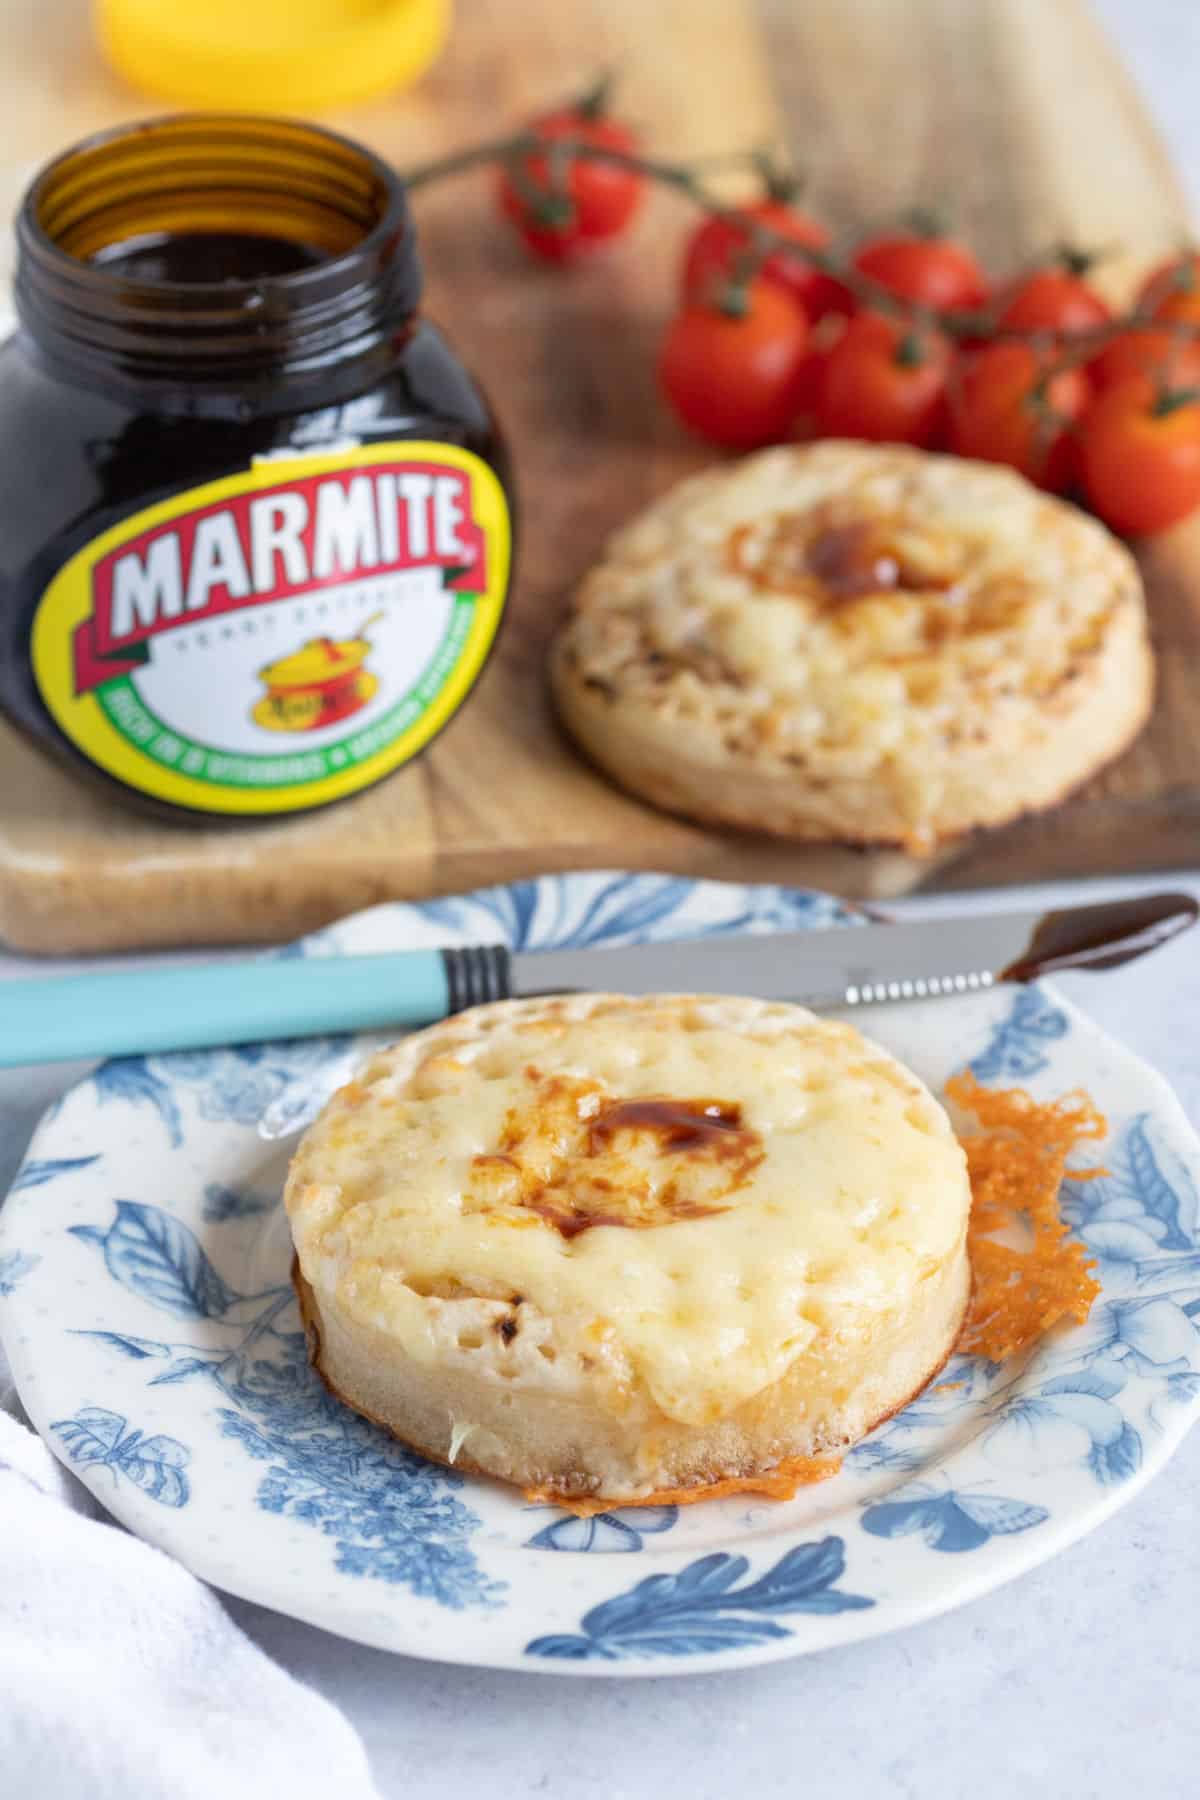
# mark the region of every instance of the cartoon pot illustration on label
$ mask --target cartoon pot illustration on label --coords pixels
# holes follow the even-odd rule
[[[322,636],[309,639],[301,647],[263,667],[258,673],[268,692],[253,706],[252,717],[257,724],[270,730],[296,732],[315,730],[339,722],[364,707],[378,691],[379,678],[364,666],[373,646],[365,633],[383,615],[377,612],[365,621],[352,638],[340,639]]]

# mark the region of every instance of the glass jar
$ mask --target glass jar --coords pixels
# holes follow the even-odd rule
[[[414,232],[400,180],[365,147],[305,123],[229,115],[180,115],[88,139],[50,164],[31,185],[18,218],[17,332],[0,350],[0,708],[44,752],[128,802],[175,819],[249,818],[305,811],[364,789],[420,752],[464,702],[484,664],[505,608],[511,560],[512,500],[506,452],[486,399],[435,326],[419,314],[420,278]]]

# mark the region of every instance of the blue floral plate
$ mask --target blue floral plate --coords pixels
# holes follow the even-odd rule
[[[1101,1263],[1104,1291],[1086,1327],[1060,1330],[1019,1367],[959,1357],[944,1378],[854,1451],[839,1476],[785,1504],[729,1499],[692,1508],[619,1509],[584,1522],[489,1483],[431,1466],[329,1398],[308,1368],[288,1277],[290,1241],[278,1201],[286,1152],[265,1147],[254,1127],[266,1104],[344,1071],[367,1041],[331,1040],[111,1061],[69,1093],[40,1127],[0,1220],[0,1326],[23,1401],[45,1439],[117,1517],[217,1586],[371,1645],[446,1660],[549,1672],[643,1674],[739,1667],[908,1625],[981,1594],[1047,1558],[1101,1521],[1163,1464],[1200,1408],[1200,1146],[1164,1082],[1044,987],[873,1011],[866,1025],[936,1088],[967,1061],[984,1082],[1021,1082],[1043,1097],[1085,1085],[1112,1123],[1098,1156],[1110,1173],[1067,1193],[1069,1216]],[[639,875],[576,874],[431,903],[381,907],[349,919],[290,953],[310,955],[505,938],[519,946],[582,944],[848,923],[832,900],[812,894]]]

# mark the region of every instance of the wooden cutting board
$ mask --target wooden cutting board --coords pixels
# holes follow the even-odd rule
[[[142,824],[51,770],[6,732],[0,735],[0,936],[19,949],[61,951],[277,939],[382,898],[419,896],[571,867],[631,866],[822,885],[852,895],[891,895],[923,884],[968,885],[1189,863],[1200,857],[1200,521],[1159,540],[1144,558],[1163,668],[1159,712],[1144,739],[1121,763],[1054,815],[971,841],[933,863],[834,849],[801,849],[691,829],[621,796],[575,758],[550,719],[541,676],[545,643],[572,587],[614,525],[705,459],[657,404],[651,371],[690,211],[678,197],[655,191],[630,239],[593,267],[569,274],[532,267],[494,218],[487,175],[473,174],[420,194],[416,208],[428,276],[428,305],[484,377],[515,445],[524,508],[520,577],[500,650],[465,711],[424,759],[357,801],[293,823],[220,831]],[[1078,0],[532,0],[460,0],[451,48],[417,91],[333,120],[405,166],[501,130],[613,64],[624,72],[623,104],[653,145],[681,158],[775,139],[809,172],[812,203],[848,234],[920,201],[945,211],[998,270],[1055,240],[1126,246],[1130,266],[1177,243],[1186,225],[1181,190],[1124,71]],[[156,110],[109,75],[90,46],[84,0],[0,0],[0,110],[10,162],[33,164],[83,133]]]

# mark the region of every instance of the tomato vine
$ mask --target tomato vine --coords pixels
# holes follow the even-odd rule
[[[1184,250],[1153,272],[1130,307],[1115,313],[1088,280],[1093,257],[1059,246],[992,287],[968,246],[940,231],[935,220],[913,218],[842,253],[821,221],[798,204],[798,184],[775,159],[754,148],[689,162],[644,153],[632,129],[611,113],[609,84],[602,80],[577,99],[514,130],[414,167],[405,177],[410,193],[482,166],[496,168],[500,208],[535,256],[562,263],[592,251],[626,231],[648,182],[678,192],[702,214],[685,250],[680,310],[667,327],[658,370],[665,395],[687,426],[713,441],[741,449],[803,433],[902,440],[1009,463],[1049,489],[1078,489],[1115,529],[1157,530],[1200,505],[1200,254]],[[734,205],[715,196],[705,177],[717,166],[742,166],[757,176],[759,196]]]

